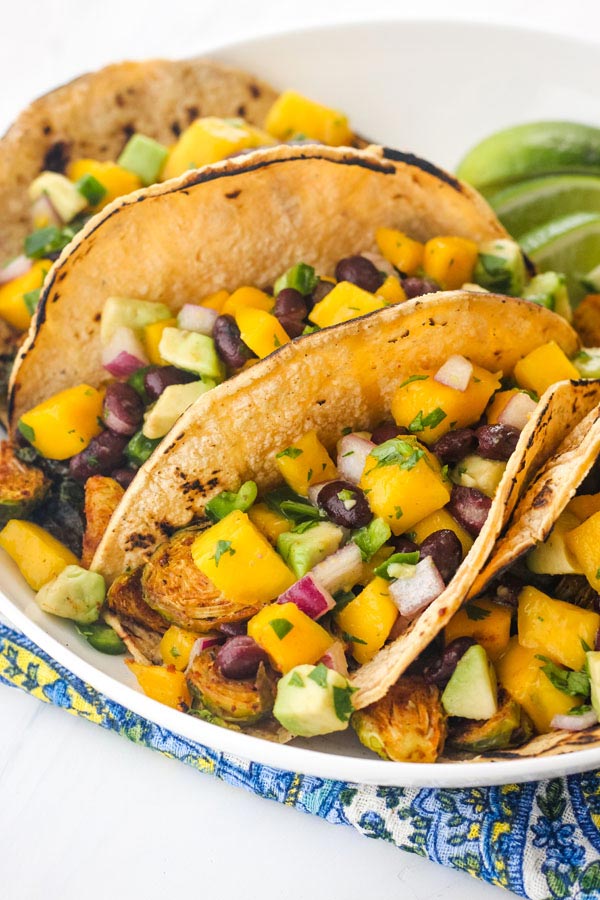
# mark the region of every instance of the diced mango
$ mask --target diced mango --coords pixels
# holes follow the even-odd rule
[[[277,318],[264,310],[248,307],[240,307],[235,316],[236,322],[240,330],[241,337],[245,344],[261,359],[267,356],[291,340]]]
[[[171,150],[161,173],[162,181],[181,175],[188,170],[217,162],[241,150],[257,146],[257,138],[242,119],[225,119],[214,117],[198,118],[183,132]]]
[[[197,633],[187,631],[175,625],[171,625],[164,634],[160,642],[160,651],[163,661],[166,666],[172,665],[177,671],[184,671],[187,667],[192,649],[198,637]]]
[[[594,590],[600,592],[600,512],[596,512],[572,531],[565,533],[565,542],[567,547],[576,558],[590,584]],[[594,642],[590,641],[590,647],[594,647]]]
[[[486,412],[486,418],[488,425],[497,424],[502,413],[513,396],[517,395],[519,393],[519,389],[516,388],[504,391],[498,391],[494,396]]]
[[[338,475],[336,467],[324,446],[319,440],[315,431],[311,430],[291,445],[283,449],[276,454],[276,462],[281,474],[289,486],[300,496],[307,496],[309,487],[313,484],[335,479]]]
[[[398,610],[390,597],[388,581],[380,577],[375,577],[354,600],[350,601],[340,612],[335,614],[335,621],[344,633],[344,639],[351,642],[353,655],[360,664],[368,663],[385,643],[398,616]]]
[[[538,653],[547,656],[555,662],[579,671],[585,663],[584,642],[590,648],[594,648],[597,631],[600,627],[600,615],[596,612],[578,607],[570,603],[552,598],[532,586],[527,586],[520,592],[518,610],[518,636],[520,645],[534,650]]]
[[[582,522],[590,518],[596,513],[600,512],[600,493],[591,495],[580,495],[573,498],[566,507],[566,511],[571,513],[577,517]]]
[[[430,534],[436,531],[444,529],[450,530],[454,532],[458,538],[462,546],[463,556],[466,556],[473,544],[473,539],[454,519],[447,510],[441,509],[434,512],[414,525],[411,530],[415,534],[414,541],[420,545]]]
[[[86,384],[81,384],[54,395],[22,415],[19,424],[19,429],[33,446],[46,458],[61,460],[67,459],[85,449],[93,437],[99,434],[102,429],[100,421],[104,393]]]
[[[578,371],[555,341],[551,341],[532,351],[516,364],[514,370],[514,378],[520,386],[541,396],[548,387],[561,380],[577,379],[581,377]]]
[[[233,292],[224,303],[221,310],[222,314],[228,314],[235,317],[239,310],[246,307],[263,310],[267,312],[271,312],[275,303],[271,296],[255,287],[249,286],[242,286]]]
[[[341,281],[323,299],[315,305],[309,315],[309,320],[321,328],[332,326],[370,313],[385,307],[386,303],[382,297],[374,295],[347,281]]]
[[[220,313],[225,303],[229,297],[229,292],[223,289],[205,297],[200,301],[200,305],[213,309]]]
[[[397,441],[404,453],[397,461],[385,460],[382,465],[371,453],[368,457],[359,485],[366,494],[372,512],[386,521],[395,535],[403,534],[427,516],[446,505],[450,498],[450,490],[442,476],[438,461],[426,448],[413,438],[403,438]]]
[[[473,281],[473,273],[478,257],[478,247],[474,241],[456,236],[439,236],[428,241],[425,245],[423,256],[423,267],[426,275],[433,279],[445,290],[454,290],[460,288],[464,283]]]
[[[401,272],[407,275],[414,275],[422,265],[423,260],[424,246],[421,242],[414,240],[398,230],[381,227],[376,230],[376,240],[381,254]]]
[[[406,294],[399,280],[396,276],[390,275],[385,280],[381,286],[377,291],[377,295],[381,297],[389,304],[395,304],[403,302],[407,299]]]
[[[509,641],[508,648],[496,663],[496,671],[500,683],[511,696],[515,700],[521,705],[532,720],[539,734],[551,731],[551,719],[558,714],[565,715],[573,708],[581,705],[581,699],[561,692],[554,686],[542,670],[545,663],[537,658],[539,651],[521,646],[516,636]]]
[[[164,329],[168,327],[173,328],[177,327],[177,318],[171,318],[155,322],[144,327],[143,332],[143,338],[147,356],[150,362],[154,365],[167,365],[167,363],[160,354],[159,347]]]
[[[37,591],[44,585],[60,574],[67,565],[77,565],[79,561],[70,550],[39,525],[22,520],[11,519],[0,532],[0,545],[15,562],[30,587]]]
[[[185,674],[171,667],[145,665],[131,660],[126,660],[126,663],[136,678],[144,693],[151,698],[163,704],[176,709],[191,707],[191,698],[187,684]]]
[[[92,159],[77,159],[70,164],[67,170],[68,177],[75,182],[87,175],[93,176],[105,188],[106,192],[99,204],[92,208],[97,211],[103,208],[118,197],[128,194],[142,187],[142,182],[138,176],[113,162],[103,162]]]
[[[265,651],[276,669],[284,673],[301,664],[315,664],[332,644],[332,635],[303,612],[293,603],[267,605],[248,622],[248,633]]]
[[[266,130],[277,139],[284,141],[301,136],[319,141],[330,146],[347,145],[353,140],[347,117],[341,112],[311,100],[292,90],[287,90],[280,95],[271,108],[266,119]]]
[[[493,394],[501,386],[498,373],[494,374],[473,364],[473,373],[466,390],[461,391],[436,381],[433,377],[435,373],[422,373],[413,380],[407,379],[396,391],[392,400],[391,408],[392,414],[397,424],[407,428],[428,444],[433,443],[450,430],[467,427],[478,421]]]
[[[471,637],[485,649],[490,659],[495,662],[506,649],[509,642],[512,616],[510,608],[496,603],[486,598],[480,598],[466,604],[455,614],[446,627],[444,632],[446,644],[460,637]]]
[[[271,544],[275,545],[280,534],[284,533],[290,530],[291,524],[290,520],[275,510],[270,508],[266,503],[255,503],[248,511],[248,515],[251,521],[268,539]]]
[[[51,261],[43,259],[34,262],[28,272],[8,282],[0,287],[0,318],[6,321],[20,332],[28,329],[31,318],[31,313],[25,301],[25,294],[35,291],[42,287],[46,275],[52,265]]]
[[[191,553],[195,564],[228,599],[242,607],[260,606],[275,599],[295,582],[294,576],[267,540],[250,520],[246,513],[234,510],[213,526],[197,536],[191,548]]]

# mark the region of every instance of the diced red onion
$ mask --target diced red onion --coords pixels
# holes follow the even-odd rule
[[[63,220],[49,198],[46,194],[41,194],[33,203],[31,209],[31,216],[34,223],[39,220],[44,221],[46,226],[51,225],[59,226],[63,224]]]
[[[225,641],[225,635],[217,633],[207,633],[197,638],[192,647],[187,668],[189,669],[198,655],[210,647],[221,644]]]
[[[14,259],[4,267],[0,269],[0,285],[5,284],[27,273],[30,269],[32,265],[32,261],[22,254]]]
[[[598,716],[594,710],[579,715],[566,715],[556,714],[552,719],[550,724],[553,729],[561,730],[574,731],[584,730],[598,724]]]
[[[111,338],[102,351],[102,365],[112,375],[116,377],[127,377],[141,367],[147,366],[149,362],[141,342],[131,328],[123,326],[117,328]]]
[[[216,310],[198,305],[194,304],[185,304],[178,313],[177,320],[177,324],[180,329],[191,331],[211,336],[213,331],[214,325],[219,314]]]
[[[355,433],[351,433],[342,437],[338,444],[337,467],[339,473],[342,478],[354,484],[358,484],[363,473],[368,455],[376,446],[373,442]]]
[[[363,564],[361,552],[356,544],[351,542],[327,557],[311,569],[311,576],[327,591],[332,595],[345,588],[349,589],[359,582],[363,571]]]
[[[392,264],[380,254],[374,252],[366,251],[359,254],[361,256],[369,260],[379,271],[383,272],[388,276],[397,276],[397,273]]]
[[[447,386],[463,392],[467,390],[473,371],[473,366],[471,362],[461,355],[452,355],[448,359],[438,370],[434,376],[434,380]]]
[[[301,578],[278,598],[277,603],[294,603],[300,610],[313,619],[317,619],[335,607],[335,601],[329,592],[319,584],[315,580],[310,573]]]
[[[328,481],[320,482],[316,484],[311,485],[308,489],[307,495],[309,501],[313,506],[317,507],[317,502],[318,496],[323,487],[332,482],[330,480]]]
[[[400,578],[392,582],[389,589],[392,600],[398,608],[401,615],[411,619],[415,617],[440,595],[445,590],[445,584],[436,566],[431,557],[425,557],[414,566],[414,575]]]
[[[343,645],[338,639],[328,649],[319,662],[323,663],[328,668],[334,670],[345,676],[348,676],[348,667]]]
[[[512,426],[520,430],[524,428],[535,409],[537,404],[531,398],[527,393],[519,392],[511,397],[498,417],[499,424]]]

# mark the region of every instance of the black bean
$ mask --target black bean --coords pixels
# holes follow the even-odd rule
[[[185,371],[174,366],[154,366],[148,368],[144,376],[144,388],[149,400],[153,402],[158,399],[166,388],[172,385],[183,384],[189,383],[197,378],[194,374]]]
[[[242,340],[240,330],[233,316],[227,315],[221,315],[216,319],[213,331],[213,337],[217,351],[226,365],[233,369],[241,368],[247,360],[254,356],[252,352]]]
[[[305,318],[307,314],[307,309],[305,300],[300,292],[292,288],[285,288],[279,292],[275,302],[274,311],[274,315],[278,318],[291,316],[301,320]]]
[[[358,255],[354,255],[341,260],[337,264],[335,272],[337,282],[344,281],[350,282],[365,290],[373,293],[377,291],[383,282],[383,278],[381,274],[373,263],[365,257]]]
[[[432,450],[444,465],[458,462],[474,451],[477,445],[477,439],[475,433],[470,429],[458,429],[449,432],[444,435],[433,445]]]
[[[484,425],[478,428],[475,433],[478,441],[478,454],[485,459],[507,461],[515,450],[520,434],[520,430],[510,425],[496,424],[491,425]]]
[[[319,280],[311,295],[304,298],[309,311],[329,293],[336,285],[332,282],[324,280]]]
[[[318,507],[322,509],[330,520],[340,526],[354,529],[365,526],[372,520],[373,516],[366,498],[362,490],[352,483],[341,480],[336,480],[325,484],[319,492],[317,499]]]
[[[419,551],[419,546],[408,538],[404,536],[399,536],[397,537],[392,537],[392,542],[396,553],[410,553]]]
[[[491,500],[477,489],[458,485],[453,485],[451,499],[447,507],[448,511],[458,523],[466,529],[472,537],[476,537],[481,530],[491,507]]]
[[[428,556],[432,558],[445,584],[449,583],[458,569],[462,560],[462,545],[456,534],[451,529],[442,529],[432,533],[423,540],[420,548],[421,558]]]
[[[454,672],[458,663],[469,647],[476,643],[472,637],[459,637],[450,643],[443,651],[440,657],[429,664],[423,673],[423,677],[427,682],[437,684],[440,688],[445,687]]]
[[[111,477],[115,479],[124,489],[128,488],[136,474],[134,470],[125,468],[118,468],[111,472]]]
[[[103,403],[103,410],[102,417],[107,428],[116,433],[126,435],[133,435],[138,429],[143,417],[144,407],[140,396],[129,384],[116,381],[108,384]]]
[[[267,663],[267,656],[264,650],[250,637],[246,635],[231,637],[219,650],[216,659],[217,665],[225,677],[238,680],[252,678],[256,675],[261,662]]]
[[[233,637],[247,634],[247,622],[242,620],[236,620],[238,621],[224,622],[220,624],[218,629],[220,632],[228,637]]]
[[[376,427],[371,436],[371,441],[376,444],[380,444],[397,437],[410,434],[409,430],[402,426],[398,426],[394,423],[382,423]]]
[[[85,481],[94,475],[105,475],[122,466],[124,462],[124,452],[129,437],[106,430],[91,440],[88,446],[81,452],[70,459],[69,470],[71,477],[78,481]]]
[[[507,606],[513,609],[517,609],[520,594],[523,587],[523,583],[508,576],[503,576],[496,586],[494,601],[502,605]]]
[[[277,316],[278,320],[290,338],[295,338],[299,336],[303,333],[305,326],[304,322],[302,320],[292,316]]]
[[[433,279],[421,278],[410,276],[402,279],[402,286],[408,299],[439,291],[440,287]]]

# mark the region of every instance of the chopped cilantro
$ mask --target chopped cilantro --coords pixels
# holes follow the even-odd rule
[[[404,387],[415,381],[427,380],[430,377],[427,375],[412,375],[406,380],[400,384],[397,390],[399,390]]]
[[[578,707],[575,707],[568,711],[566,714],[570,716],[577,716],[584,715],[590,712],[592,709],[591,705],[587,704],[584,704]]]
[[[424,417],[422,410],[418,413],[409,425],[409,430],[413,433],[422,431],[426,428],[434,429],[438,424],[445,419],[447,414],[439,407],[438,407]]]
[[[41,291],[41,287],[23,294],[23,299],[28,312],[32,317],[35,312],[39,302]]]
[[[79,192],[88,202],[92,206],[96,206],[106,196],[107,190],[103,184],[91,174],[86,174],[75,182],[75,187]]]
[[[50,254],[59,252],[70,242],[82,225],[81,220],[74,220],[73,222],[60,228],[54,225],[47,226],[37,230],[28,235],[25,239],[25,255],[31,258],[40,259]]]
[[[581,695],[588,698],[590,691],[590,679],[586,672],[576,672],[569,670],[557,665],[547,657],[542,655],[536,655],[536,658],[546,663],[541,668],[552,684],[560,691],[570,696],[576,696]]]
[[[271,620],[269,624],[279,639],[283,640],[288,633],[294,628],[293,624],[288,620],[284,618],[277,618]]]
[[[311,519],[316,520],[321,517],[319,510],[310,504],[299,501],[289,500],[283,500],[280,504],[280,510],[286,517],[296,519]]]
[[[342,458],[345,458],[351,456],[349,455],[354,455],[354,452],[356,451],[349,451],[343,454],[342,453]]]
[[[323,688],[327,687],[328,675],[328,669],[323,663],[319,663],[314,669],[314,670],[307,676],[319,686]]]
[[[31,443],[35,442],[35,432],[33,428],[21,419],[18,424],[18,429],[25,439]]]
[[[303,453],[302,449],[295,447],[291,446],[276,454],[276,458],[280,458],[287,457],[291,459],[295,459]]]
[[[366,641],[344,631],[342,632],[342,636],[345,641],[350,642],[356,644],[367,645]]]
[[[312,468],[311,467],[308,471],[307,476],[307,482],[310,482],[312,478],[314,473]]]
[[[311,529],[317,526],[319,523],[313,519],[312,519],[301,522],[299,522],[292,527],[291,530],[293,533],[302,534]]]
[[[354,710],[351,698],[351,696],[355,689],[349,686],[345,687],[333,686],[333,697],[335,713],[339,720],[346,723],[350,718]]]
[[[295,671],[291,675],[288,681],[289,686],[302,687],[306,687],[303,680],[299,673]]]
[[[237,552],[232,547],[232,541],[220,540],[217,543],[214,557],[212,557],[215,561],[215,566],[218,567],[221,558],[225,553],[229,553],[232,557]]]
[[[425,451],[419,448],[408,441],[397,438],[393,438],[377,446],[371,451],[370,456],[377,460],[377,464],[375,468],[392,465],[398,465],[401,469],[410,470],[415,467],[421,458],[425,455]]]
[[[337,497],[340,501],[344,502],[351,501],[355,499],[355,493],[351,490],[347,489],[343,489],[337,493]]]
[[[351,433],[352,433],[352,428],[348,426],[342,429],[342,435],[345,436]]]
[[[355,599],[355,594],[351,591],[340,590],[334,595],[334,599],[336,603],[336,612],[338,612],[347,606],[351,602]]]
[[[410,565],[414,566],[419,562],[420,552],[417,550],[412,552],[398,553],[393,554],[374,570],[374,574],[391,581],[391,577],[388,570],[389,566],[394,565]]]
[[[276,349],[280,347],[281,347],[281,343],[277,335],[275,333],[274,335],[274,346]]]
[[[172,646],[170,650],[170,655],[171,653],[172,658],[177,659],[181,655],[179,650],[174,646]]]
[[[465,606],[465,610],[468,618],[473,621],[480,621],[486,619],[490,614],[490,610],[487,610],[479,606],[474,603],[467,603]]]
[[[396,519],[400,519],[403,515],[403,511],[401,507],[400,506],[396,506],[394,507],[395,511],[395,517]]]

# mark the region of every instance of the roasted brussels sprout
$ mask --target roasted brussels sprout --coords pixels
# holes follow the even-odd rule
[[[384,759],[395,761],[426,762],[435,762],[443,749],[446,735],[446,717],[441,704],[439,689],[417,677],[405,677],[390,689],[385,697],[352,715],[351,724],[363,744]]]
[[[177,533],[170,540],[158,547],[144,567],[142,578],[143,597],[147,604],[162,615],[167,620],[188,630],[204,633],[219,627],[222,623],[248,619],[258,611],[259,607],[241,607],[223,595],[195,564],[191,555],[191,547],[201,527],[192,527]]]
[[[141,583],[142,569],[141,567],[131,572],[120,575],[109,588],[106,599],[106,605],[109,611],[125,619],[131,619],[162,635],[168,629],[168,624],[165,619],[144,601]]]
[[[106,476],[96,475],[88,479],[85,484],[85,518],[86,524],[83,538],[82,559],[82,565],[87,568],[91,563],[95,552],[106,530],[112,514],[116,509],[124,494],[124,489],[115,479]]]
[[[0,445],[0,526],[4,525],[11,518],[27,518],[45,497],[50,485],[49,481],[39,468],[27,466],[16,457],[12,444],[3,441]]]
[[[266,717],[272,710],[274,701],[276,682],[274,677],[261,662],[255,678],[246,680],[230,679],[223,676],[216,662],[218,648],[211,647],[197,655],[187,670],[187,682],[194,701],[194,706],[208,710],[212,715],[240,725],[246,725],[255,723]]]
[[[507,692],[500,689],[498,696],[498,712],[488,720],[476,721],[461,719],[451,719],[449,724],[448,745],[457,750],[479,753],[503,750],[522,745],[534,735],[533,725],[527,714],[517,702],[513,700]]]

